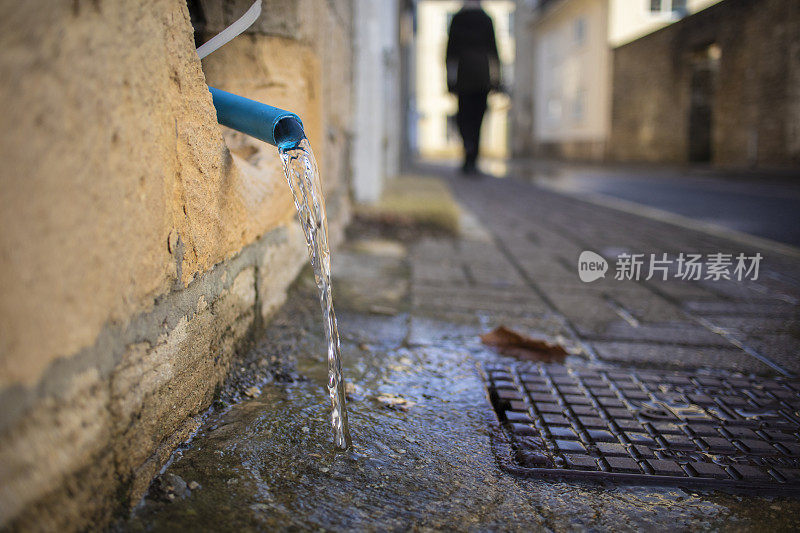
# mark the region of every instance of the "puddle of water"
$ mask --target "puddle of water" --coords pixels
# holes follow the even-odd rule
[[[308,140],[304,138],[295,148],[279,148],[285,175],[292,192],[295,205],[308,247],[309,255],[319,295],[319,299],[322,310],[324,330],[327,343],[328,376],[327,383],[331,407],[331,423],[336,449],[347,449],[351,444],[340,352],[340,342],[336,317],[333,306],[331,280],[330,252],[328,244],[328,229],[325,206],[318,168]]]

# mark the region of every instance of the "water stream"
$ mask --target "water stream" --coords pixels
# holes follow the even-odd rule
[[[308,140],[304,138],[296,147],[279,149],[285,175],[292,192],[299,219],[305,236],[319,296],[327,345],[328,375],[327,385],[331,404],[331,421],[335,446],[340,449],[347,449],[351,443],[346,406],[345,385],[343,380],[338,329],[332,298],[330,256],[328,241],[328,230],[325,206],[318,168]]]

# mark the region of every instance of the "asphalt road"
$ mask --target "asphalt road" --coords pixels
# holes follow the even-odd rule
[[[653,171],[568,169],[536,179],[539,183],[558,190],[578,194],[597,194],[627,201],[783,243],[800,246],[800,176],[795,180],[758,179],[757,175],[746,178],[727,179],[723,176],[709,176],[672,171]]]

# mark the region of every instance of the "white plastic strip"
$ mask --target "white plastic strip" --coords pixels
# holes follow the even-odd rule
[[[226,44],[246,30],[257,20],[261,13],[261,0],[256,0],[250,8],[246,11],[244,15],[237,20],[218,34],[202,45],[196,50],[200,59],[202,59]]]

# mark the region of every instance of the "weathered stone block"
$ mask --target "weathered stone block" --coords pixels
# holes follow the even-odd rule
[[[69,475],[93,461],[95,456],[111,437],[111,418],[108,409],[109,391],[96,371],[90,370],[74,377],[63,399],[43,401],[12,429],[0,437],[0,524],[4,524],[21,511],[27,505],[61,485]]]
[[[265,249],[259,261],[258,295],[262,317],[268,318],[285,302],[286,296],[285,290],[280,289],[293,281],[299,272],[308,256],[303,234],[298,224],[291,224],[287,229],[280,243]]]

